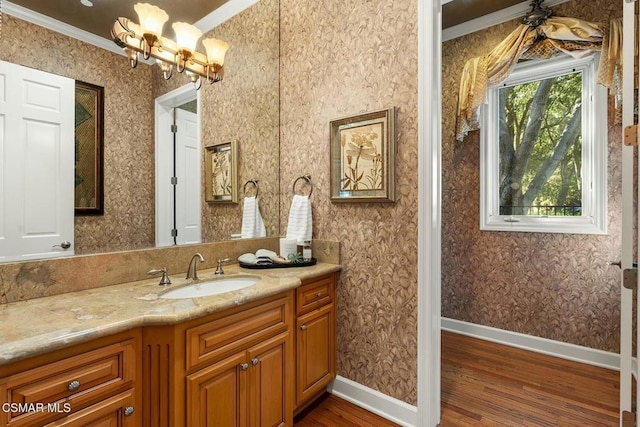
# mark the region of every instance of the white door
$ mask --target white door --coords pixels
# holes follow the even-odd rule
[[[176,244],[201,243],[201,167],[199,116],[178,107],[196,100],[196,105],[198,96],[192,85],[186,85],[157,98],[155,104],[156,216],[156,246],[170,246]]]
[[[0,61],[0,198],[0,261],[14,261],[74,255],[74,114],[75,82],[71,79]]]
[[[634,180],[633,176],[634,162],[634,148],[623,144],[622,185],[623,199],[622,226],[621,295],[620,362],[620,425],[625,427],[635,425],[632,413],[632,376],[637,377],[638,373],[632,370],[632,360],[635,352],[632,346],[633,322],[633,291],[625,287],[624,278],[625,270],[632,271],[633,262],[638,259],[633,247],[634,214],[638,210],[634,203]],[[623,60],[623,128],[634,124],[634,61]],[[634,42],[637,30],[635,26],[635,2],[622,1],[624,5],[623,32],[623,58],[634,58]],[[637,394],[638,403],[640,403],[640,394]]]
[[[189,244],[201,242],[201,210],[200,202],[201,198],[200,191],[201,186],[200,159],[200,145],[198,131],[198,114],[178,108],[175,111],[176,135],[176,157],[175,161],[177,182],[176,193],[176,214],[177,244]]]

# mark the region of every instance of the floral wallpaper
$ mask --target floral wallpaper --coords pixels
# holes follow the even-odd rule
[[[154,99],[167,91],[188,83],[184,76],[175,76],[165,84],[157,68],[140,63],[133,71],[124,57],[5,14],[3,18],[3,35],[0,39],[0,59],[105,87],[104,180],[104,216],[76,216],[75,221],[75,254],[84,254],[153,247],[155,243],[154,158],[153,121]],[[214,85],[202,85],[203,145],[212,145],[236,139],[239,147],[239,169],[240,203],[236,205],[209,205],[203,202],[203,241],[227,240],[241,229],[242,185],[249,179],[258,179],[260,188],[260,207],[269,237],[277,235],[279,218],[278,175],[279,73],[278,69],[279,39],[278,0],[262,0],[216,28],[209,34],[229,42],[231,46],[226,58],[225,80]]]
[[[154,243],[154,166],[152,128],[147,119],[153,116],[153,101],[151,87],[148,83],[151,75],[150,67],[142,65],[132,71],[124,57],[10,16],[2,14],[2,36],[0,40],[0,60],[6,61],[86,82],[104,87],[105,101],[104,128],[104,216],[76,216],[75,221],[75,254],[81,254],[151,247]]]
[[[292,0],[281,0],[281,76],[280,183],[282,208],[280,214],[281,232],[285,234],[292,197],[292,184],[299,175],[309,174],[313,182],[313,239],[340,240],[342,267],[337,299],[338,315],[338,374],[411,404],[416,404],[417,323],[417,2],[410,0],[300,2]],[[335,204],[330,202],[329,149],[329,122],[334,119],[387,108],[398,106],[397,125],[398,134],[396,190],[398,195],[396,204]]]
[[[619,351],[619,270],[608,265],[608,261],[621,259],[621,129],[610,121],[608,150],[608,235],[589,235],[495,232],[479,231],[479,134],[473,131],[463,142],[456,142],[454,136],[455,114],[460,72],[467,59],[488,52],[514,28],[516,20],[443,43],[443,82],[443,113],[442,316],[450,318],[613,352]],[[593,21],[621,16],[621,5],[607,0],[575,0],[554,8],[556,15],[575,17]]]
[[[279,31],[278,0],[262,0],[212,30],[202,38],[213,37],[226,41],[230,46],[225,59],[225,75],[222,81],[211,85],[204,82],[201,89],[202,127],[202,146],[209,146],[236,140],[238,148],[238,204],[206,204],[203,192],[202,213],[203,241],[213,241],[228,240],[232,234],[241,232],[244,183],[251,179],[257,179],[259,187],[259,207],[264,220],[267,236],[277,236],[279,232],[279,132]],[[160,69],[154,66],[154,98],[176,88],[189,83],[185,76],[175,75],[168,81],[163,80]],[[255,195],[252,185],[247,185],[247,196]]]

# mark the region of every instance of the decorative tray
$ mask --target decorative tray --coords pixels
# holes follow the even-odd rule
[[[315,265],[317,262],[317,258],[312,258],[310,261],[284,264],[279,264],[275,263],[271,264],[248,264],[243,262],[239,262],[240,267],[250,269],[264,269],[283,268],[302,267]]]

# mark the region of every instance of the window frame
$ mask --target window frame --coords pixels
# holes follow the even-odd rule
[[[569,56],[556,59],[531,61],[518,64],[507,80],[497,86],[488,88],[485,104],[481,107],[480,130],[480,229],[488,231],[534,232],[584,234],[607,234],[607,160],[608,154],[607,89],[596,83],[599,53],[586,58],[576,59]],[[501,87],[512,86],[570,73],[575,71],[581,71],[583,76],[582,107],[582,216],[561,216],[499,215],[499,161],[498,118],[498,92]]]

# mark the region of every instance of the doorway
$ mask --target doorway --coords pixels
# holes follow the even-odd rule
[[[156,247],[165,246],[200,243],[202,239],[201,234],[201,190],[200,93],[191,85],[186,85],[155,99],[155,153],[156,239]]]

